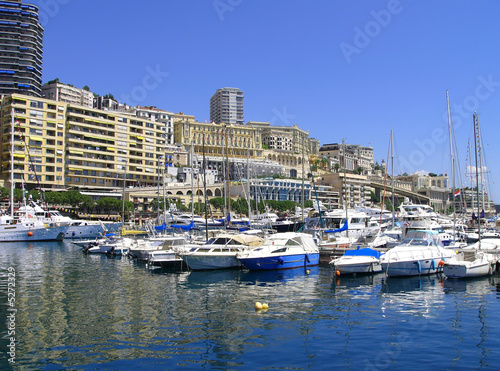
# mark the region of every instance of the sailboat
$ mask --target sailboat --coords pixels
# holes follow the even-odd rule
[[[14,114],[12,110],[11,115],[12,119],[11,132],[11,164],[10,173],[11,177],[10,181],[11,185],[10,210],[10,214],[0,215],[0,242],[20,242],[43,241],[50,241],[63,240],[68,229],[69,225],[58,226],[44,222],[27,214],[19,214],[14,217],[14,190],[15,186],[14,179]],[[26,200],[23,186],[23,202],[26,207]]]
[[[443,268],[443,272],[447,278],[462,278],[477,277],[491,275],[495,272],[499,259],[499,255],[486,252],[481,250],[481,240],[480,217],[477,218],[478,228],[478,242],[476,248],[471,249],[458,253],[451,259],[445,262]],[[478,160],[478,152],[480,148],[479,119],[475,112],[473,119],[475,143],[476,179],[476,188],[479,200],[479,169],[480,164]],[[478,215],[480,215],[480,206],[478,201]]]

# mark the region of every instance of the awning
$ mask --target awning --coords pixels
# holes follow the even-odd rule
[[[14,157],[25,158],[26,155],[24,154],[14,154]]]
[[[144,137],[141,136],[137,136],[137,139],[144,140]]]
[[[79,154],[83,155],[85,153],[81,151],[70,150],[70,154]]]
[[[32,135],[30,135],[29,138],[31,140],[43,141],[43,137]]]

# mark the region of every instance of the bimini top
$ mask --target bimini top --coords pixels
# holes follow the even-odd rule
[[[260,237],[255,235],[243,234],[221,234],[208,240],[205,245],[213,245],[211,244],[220,245],[241,245],[254,246],[258,246],[262,244],[264,240]]]
[[[402,243],[404,245],[410,244],[411,245],[415,245],[428,246],[432,245],[443,246],[441,241],[439,237],[439,232],[434,230],[416,230],[412,231],[408,231]]]

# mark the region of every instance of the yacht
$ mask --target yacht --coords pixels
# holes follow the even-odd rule
[[[249,270],[272,270],[314,266],[319,264],[319,250],[310,234],[291,232],[285,232],[271,235],[267,237],[262,245],[248,251],[241,252],[236,255],[237,259]]]
[[[18,218],[8,215],[0,215],[0,242],[20,242],[43,241],[59,241],[63,240],[69,226],[65,225],[61,226],[46,224],[34,218],[25,217]]]
[[[405,238],[402,242],[386,252],[381,258],[381,263],[383,271],[389,276],[409,276],[426,275],[441,272],[444,264],[456,254],[454,250],[445,249],[439,238],[439,234],[437,231],[425,230],[408,231]]]
[[[46,210],[33,201],[31,201],[25,206],[20,207],[16,213],[18,217],[24,216],[32,219],[36,219],[46,224],[59,226],[66,225],[68,226],[64,238],[67,239],[91,239],[103,237],[107,229],[103,223],[99,221],[79,220],[64,216],[57,210]]]

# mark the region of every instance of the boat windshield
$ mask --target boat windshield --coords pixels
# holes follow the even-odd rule
[[[403,244],[407,244],[423,246],[428,246],[432,245],[443,246],[436,232],[426,231],[409,231],[406,235]]]

